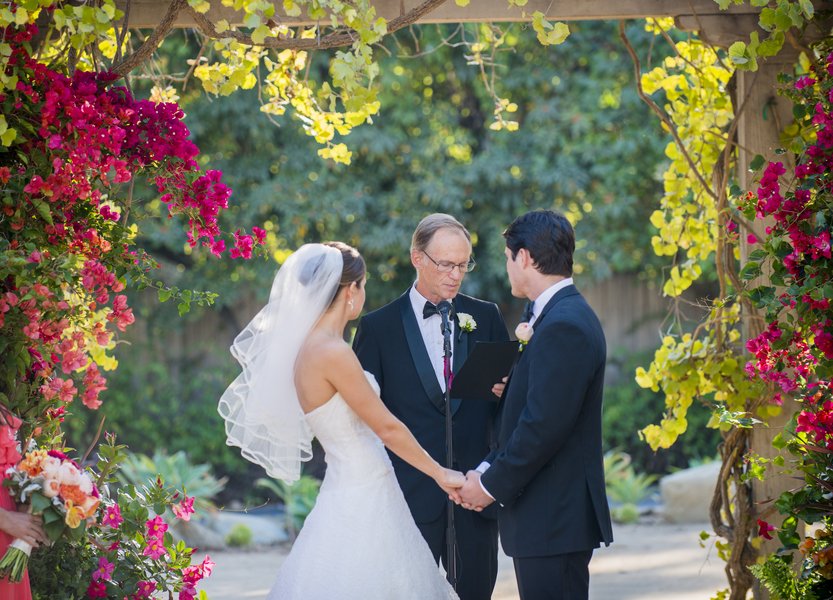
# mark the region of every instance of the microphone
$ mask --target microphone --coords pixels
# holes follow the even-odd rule
[[[437,309],[441,317],[441,331],[445,334],[450,334],[451,332],[450,315],[453,314],[453,305],[447,300],[443,300],[437,304]]]

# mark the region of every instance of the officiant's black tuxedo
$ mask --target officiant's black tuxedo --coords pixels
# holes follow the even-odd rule
[[[588,561],[594,547],[612,542],[612,532],[605,490],[602,448],[601,416],[606,347],[604,335],[598,318],[573,285],[556,292],[533,324],[533,335],[519,356],[504,394],[498,437],[498,449],[489,457],[491,464],[480,481],[501,506],[499,510],[500,539],[505,552],[514,558],[517,570],[520,559],[530,559],[532,577],[546,578],[549,587],[555,586],[554,565],[541,558],[578,554]],[[548,597],[578,598],[570,593]]]
[[[444,394],[430,361],[409,296],[408,292],[392,302],[360,319],[353,347],[363,367],[375,376],[381,388],[380,396],[392,413],[406,425],[429,454],[443,465],[446,459]],[[462,600],[488,600],[494,587],[497,571],[497,527],[494,510],[480,514],[455,507],[455,524],[458,548],[458,594]],[[445,553],[445,526],[448,498],[435,482],[391,453],[391,458],[397,478],[414,519],[437,560]],[[453,429],[453,468],[465,472],[476,467],[489,450],[498,403],[494,397],[480,401],[452,399]],[[455,318],[453,334],[453,371],[458,370],[476,341],[504,341],[509,339],[504,321],[495,304],[460,294],[452,301],[456,312],[471,314],[477,327],[471,332],[461,332]]]

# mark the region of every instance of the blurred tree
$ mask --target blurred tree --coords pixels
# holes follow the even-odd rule
[[[480,73],[459,50],[442,41],[454,35],[454,26],[425,26],[399,33],[389,40],[379,79],[382,112],[374,125],[352,132],[353,163],[348,167],[321,162],[315,155],[315,146],[291,120],[279,129],[265,127],[253,114],[258,105],[257,91],[238,93],[232,98],[183,98],[194,139],[201,147],[213,149],[209,161],[229,178],[236,206],[229,217],[266,222],[275,249],[292,249],[304,242],[338,238],[358,245],[367,258],[373,280],[369,293],[369,308],[377,307],[405,289],[413,276],[408,257],[409,236],[418,220],[432,211],[446,211],[460,218],[475,235],[475,255],[480,266],[468,279],[465,290],[505,303],[510,299],[503,270],[502,230],[517,215],[532,208],[555,208],[566,213],[578,229],[577,273],[583,277],[603,278],[614,272],[640,272],[653,277],[660,261],[649,252],[651,202],[662,192],[658,174],[664,162],[664,141],[658,124],[647,119],[634,90],[629,60],[619,45],[615,23],[578,23],[565,46],[541,47],[530,27],[508,26],[495,86],[516,105],[520,131],[515,134],[489,129],[495,102],[478,81]],[[222,302],[233,303],[243,283],[255,281],[264,291],[275,266],[265,265],[262,273],[246,265],[220,290]],[[215,272],[189,268],[189,280],[222,286],[228,275],[227,265],[209,265]],[[652,37],[636,22],[629,31],[648,62]],[[456,31],[472,33],[473,26],[460,27]]]
[[[244,482],[254,482],[253,469],[233,448],[226,448],[215,403],[237,370],[226,348],[250,315],[235,309],[246,299],[266,300],[277,263],[303,242],[341,239],[359,247],[367,260],[370,276],[367,311],[400,295],[414,278],[408,252],[413,227],[427,213],[438,211],[454,214],[472,231],[478,268],[468,276],[463,290],[515,309],[505,278],[502,231],[514,217],[532,208],[554,208],[565,212],[577,228],[576,272],[581,281],[603,278],[617,271],[656,277],[659,259],[650,252],[650,214],[661,187],[659,180],[665,143],[655,120],[647,119],[635,93],[629,59],[619,45],[615,23],[577,23],[566,45],[541,47],[531,29],[516,24],[508,28],[494,87],[515,103],[519,132],[491,130],[494,99],[477,79],[482,76],[462,52],[442,41],[455,35],[476,35],[475,27],[425,26],[401,32],[387,42],[379,82],[383,110],[374,125],[351,133],[352,163],[349,167],[319,160],[315,143],[294,120],[279,128],[267,127],[256,114],[259,104],[256,90],[213,99],[189,91],[182,97],[190,130],[212,168],[221,169],[234,194],[228,222],[262,223],[276,261],[219,262],[184,247],[170,220],[142,219],[143,244],[163,263],[163,277],[183,288],[217,291],[220,325],[211,344],[186,345],[171,342],[188,324],[205,316],[195,309],[180,320],[174,306],[139,297],[132,298],[143,333],[116,352],[147,355],[145,366],[122,367],[112,376],[105,410],[110,428],[136,452],[187,450],[194,461],[212,463],[218,475],[231,476],[227,492],[245,495]],[[188,35],[181,31],[162,47],[160,68],[175,72],[184,68]],[[636,22],[629,33],[648,62],[652,37]],[[78,419],[69,427],[72,440],[89,439],[97,424]],[[137,202],[135,210],[153,214],[164,209],[157,201]],[[136,401],[155,408],[138,420],[133,415]],[[326,62],[315,60],[309,76],[319,75]],[[141,80],[133,81],[137,88],[149,87]]]

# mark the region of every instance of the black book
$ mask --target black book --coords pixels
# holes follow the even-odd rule
[[[491,400],[496,402],[500,399],[492,393],[491,388],[509,374],[513,364],[517,357],[519,343],[515,341],[489,342],[483,341],[477,341],[463,364],[454,376],[451,387],[450,397],[466,400]]]

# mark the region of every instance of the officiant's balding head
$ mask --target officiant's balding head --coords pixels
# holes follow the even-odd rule
[[[435,304],[443,300],[450,300],[456,296],[466,273],[474,268],[474,262],[471,257],[472,252],[471,237],[467,229],[453,216],[442,213],[434,213],[424,218],[417,226],[412,237],[411,250],[411,260],[417,272],[416,290],[428,300]]]

